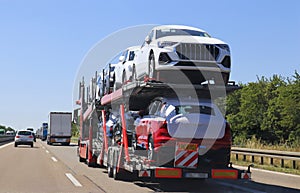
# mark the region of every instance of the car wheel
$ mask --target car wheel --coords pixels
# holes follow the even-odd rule
[[[126,72],[123,72],[122,79],[122,85],[128,84],[127,83],[127,79]]]
[[[137,150],[137,138],[135,133],[133,133],[132,136],[132,146],[134,151]]]
[[[14,146],[15,147],[19,146],[15,143]]]
[[[31,148],[33,148],[33,144],[31,144]]]
[[[137,80],[137,76],[135,66],[134,64],[132,70],[132,75],[130,80],[133,82],[135,82]]]
[[[150,79],[153,78],[154,78],[155,74],[155,63],[154,54],[152,53],[149,58],[148,67],[148,75]]]
[[[229,81],[229,73],[222,73],[222,76],[224,81],[224,85],[227,85]]]
[[[152,136],[149,136],[148,141],[148,145],[147,156],[148,160],[155,160],[155,159],[154,144]]]
[[[117,89],[118,91],[118,87],[116,83],[116,82],[114,82],[113,87],[113,91],[114,93]]]

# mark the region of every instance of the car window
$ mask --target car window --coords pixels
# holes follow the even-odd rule
[[[161,105],[161,101],[154,101],[150,106],[149,111],[149,115],[157,115],[157,111],[160,105]]]
[[[128,50],[124,51],[122,55],[124,56],[124,61],[126,61],[128,56]]]
[[[171,117],[176,115],[175,110],[175,106],[169,104],[165,104],[163,107],[161,114],[164,116],[162,117],[169,117],[167,116]]]
[[[135,52],[134,51],[130,51],[129,53],[129,57],[128,61],[133,61],[135,56]]]
[[[163,37],[170,36],[174,36],[187,35],[203,37],[210,37],[210,36],[207,32],[203,32],[194,30],[182,29],[160,29],[162,30],[157,30],[156,33],[156,39]]]
[[[163,103],[160,108],[159,111],[159,116],[164,117],[164,118],[167,117],[168,112],[169,114],[168,109],[168,107],[170,107],[171,106],[165,103]],[[170,110],[172,111],[172,107],[170,108],[169,109]],[[174,107],[173,109],[175,109]]]
[[[109,69],[110,72],[114,71],[115,67],[116,66],[112,65],[114,66],[110,65],[110,71]]]
[[[154,115],[159,116],[161,116],[161,114],[162,102],[161,101],[157,101],[156,105],[157,107],[155,112]]]
[[[152,41],[154,36],[154,30],[152,30],[149,35],[150,40]]]
[[[123,52],[119,52],[118,54],[114,56],[110,61],[109,59],[110,62],[109,63],[113,64],[117,64],[119,61],[120,56],[124,53]]]
[[[19,130],[18,135],[32,135],[31,132],[27,131],[20,131]]]

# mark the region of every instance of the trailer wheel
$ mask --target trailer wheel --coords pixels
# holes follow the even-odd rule
[[[83,158],[79,155],[79,162],[85,162],[85,159]]]
[[[111,165],[108,165],[107,167],[108,177],[111,178],[113,177],[113,170]]]
[[[118,164],[119,155],[119,151],[116,150],[114,153],[113,160],[113,178],[116,180],[122,180],[120,179],[124,180],[122,179],[126,180],[127,178],[127,176],[125,176],[125,171],[121,168],[120,167],[118,172],[117,170]]]
[[[88,154],[89,154],[89,150],[87,147],[86,157],[85,161],[88,167],[94,167],[94,163],[89,161]]]
[[[111,154],[111,150],[108,150],[108,156],[107,154],[108,159],[107,164],[107,169],[108,177],[112,178],[113,176],[112,160]]]
[[[117,170],[118,160],[118,153],[116,150],[113,155],[114,155],[113,158],[113,178],[116,180],[120,179],[119,178],[119,174]]]

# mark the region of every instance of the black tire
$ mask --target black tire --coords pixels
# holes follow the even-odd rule
[[[224,85],[227,85],[229,81],[229,78],[230,74],[228,73],[222,73],[222,76],[224,81]]]
[[[127,171],[122,168],[121,169],[120,167],[118,172],[117,169],[119,158],[119,151],[115,151],[114,155],[113,168],[113,178],[116,180],[131,180],[133,177],[132,173],[127,172]],[[122,165],[121,163],[120,165]]]
[[[85,159],[83,158],[79,155],[79,162],[85,162]]]
[[[89,150],[87,147],[86,156],[85,163],[86,163],[88,167],[92,167],[94,165],[90,162],[89,161],[88,156]]]
[[[126,72],[123,72],[122,77],[122,85],[125,85],[127,82]]]
[[[119,180],[120,178],[120,174],[121,170],[118,171],[120,172],[117,171],[118,159],[119,156],[117,151],[115,151],[113,158],[113,177],[115,180]]]
[[[33,143],[29,146],[31,146],[32,149],[33,147]]]
[[[14,147],[18,147],[18,143],[17,145],[15,142]]]
[[[112,166],[108,165],[107,170],[109,179],[110,178],[114,177],[113,176],[113,171]]]
[[[154,55],[152,52],[149,57],[148,66],[148,77],[151,79],[155,77],[155,60]]]
[[[132,72],[131,81],[134,82],[137,80],[137,76],[136,72],[135,65],[133,65],[132,70]]]

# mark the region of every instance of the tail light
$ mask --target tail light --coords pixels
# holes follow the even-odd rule
[[[30,134],[29,138],[33,138],[32,134],[31,136]]]
[[[16,135],[16,138],[20,138],[20,136],[18,135]]]

